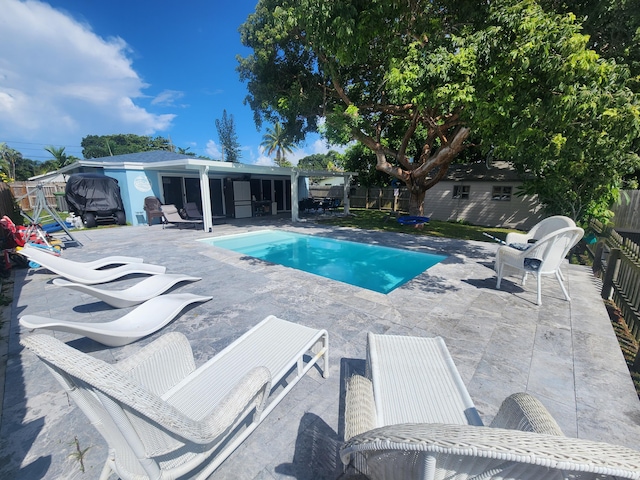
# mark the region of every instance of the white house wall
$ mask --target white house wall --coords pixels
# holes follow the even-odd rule
[[[528,229],[537,223],[543,216],[536,196],[517,196],[519,182],[485,182],[477,181],[463,182],[441,181],[426,192],[424,206],[424,214],[434,220],[451,221],[465,221],[476,225],[509,228]],[[507,201],[492,200],[493,186],[512,186],[511,200]],[[453,199],[454,185],[469,185],[469,199]]]

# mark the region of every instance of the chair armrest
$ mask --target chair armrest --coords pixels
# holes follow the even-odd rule
[[[352,454],[362,454],[370,459],[383,458],[385,463],[393,462],[392,454],[396,452],[405,459],[393,463],[394,467],[401,463],[412,464],[411,452],[420,452],[430,458],[424,462],[433,466],[436,471],[456,465],[455,469],[461,473],[460,479],[490,473],[482,478],[519,478],[517,472],[527,472],[527,478],[557,478],[548,471],[540,476],[531,475],[537,465],[543,473],[547,467],[564,472],[588,472],[632,479],[640,478],[640,452],[625,447],[580,439],[497,428],[462,425],[436,424],[402,424],[379,428],[354,437],[343,446],[340,453],[343,462],[347,464]],[[595,478],[595,475],[576,475],[575,478]],[[396,478],[407,478],[396,471]]]
[[[556,421],[540,401],[531,395],[524,393],[515,393],[506,398],[501,405],[499,410],[489,427],[519,430],[554,435],[563,436],[563,433]]]
[[[368,379],[359,375],[353,375],[348,381],[346,389],[345,410],[345,427],[344,432],[345,440],[375,428],[376,422],[375,402],[373,394],[373,389],[372,382]]]
[[[115,365],[119,370],[143,385],[152,393],[156,395],[161,395],[178,383],[195,370],[195,364],[190,344],[185,336],[177,332],[173,332],[164,335]]]

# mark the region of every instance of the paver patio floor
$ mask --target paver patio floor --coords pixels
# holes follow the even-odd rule
[[[599,292],[599,285],[587,267],[565,264],[563,271],[572,302],[566,302],[554,278],[543,279],[543,306],[535,306],[535,281],[521,287],[516,277],[509,277],[497,291],[492,266],[497,244],[328,227],[309,222],[294,224],[283,218],[263,217],[214,226],[213,233],[159,226],[125,227],[81,231],[74,234],[85,246],[65,249],[62,256],[81,262],[115,254],[143,257],[147,263],[165,264],[169,273],[184,273],[203,277],[202,281],[182,286],[178,291],[215,296],[212,301],[189,308],[160,332],[125,347],[109,348],[77,335],[46,331],[75,347],[110,362],[116,362],[166,332],[179,330],[189,338],[199,365],[269,314],[330,332],[330,371],[327,380],[313,369],[259,427],[213,474],[211,479],[337,479],[343,470],[337,455],[342,437],[341,421],[345,376],[363,365],[367,332],[443,337],[483,420],[489,423],[505,396],[523,390],[536,396],[545,404],[567,435],[639,448],[640,442],[640,405]],[[14,300],[10,312],[8,357],[0,434],[0,478],[22,479],[97,478],[107,454],[106,444],[34,355],[19,346],[19,337],[31,333],[19,326],[17,318],[28,313],[73,320],[108,321],[124,314],[81,293],[51,285],[54,275],[41,269],[15,270]],[[303,233],[449,255],[447,259],[398,289],[384,295],[206,245],[196,239],[261,229],[282,228]],[[81,473],[79,463],[70,458],[76,437],[81,449],[90,447],[84,458],[85,474]]]

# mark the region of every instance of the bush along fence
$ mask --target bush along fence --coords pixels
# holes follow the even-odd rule
[[[604,300],[611,301],[619,310],[629,331],[636,341],[640,341],[640,246],[629,238],[624,237],[614,229],[607,227],[596,221],[592,221],[590,225],[598,240],[592,252],[594,256],[593,270],[595,275],[601,278],[603,283],[601,295]],[[633,372],[640,373],[640,354],[636,354],[635,359],[630,367]]]

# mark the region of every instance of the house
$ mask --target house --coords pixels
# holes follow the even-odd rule
[[[495,161],[489,164],[484,162],[462,165],[451,165],[447,176],[426,192],[424,204],[424,215],[436,220],[451,221],[463,221],[478,225],[523,229],[527,230],[544,217],[541,206],[535,195],[521,195],[517,193],[523,182],[509,162]]]
[[[205,229],[211,229],[213,217],[243,218],[260,215],[290,212],[294,221],[298,220],[298,199],[303,198],[307,190],[307,177],[317,173],[326,174],[326,172],[302,172],[295,168],[272,166],[264,166],[209,160],[162,150],[152,151],[80,160],[59,170],[58,174],[87,173],[99,173],[115,178],[119,184],[128,223],[135,225],[147,225],[147,220],[143,207],[145,197],[155,196],[164,204],[174,204],[179,210],[188,202],[194,202],[203,214]],[[347,180],[355,174],[348,172],[337,172],[335,176],[343,176]]]

